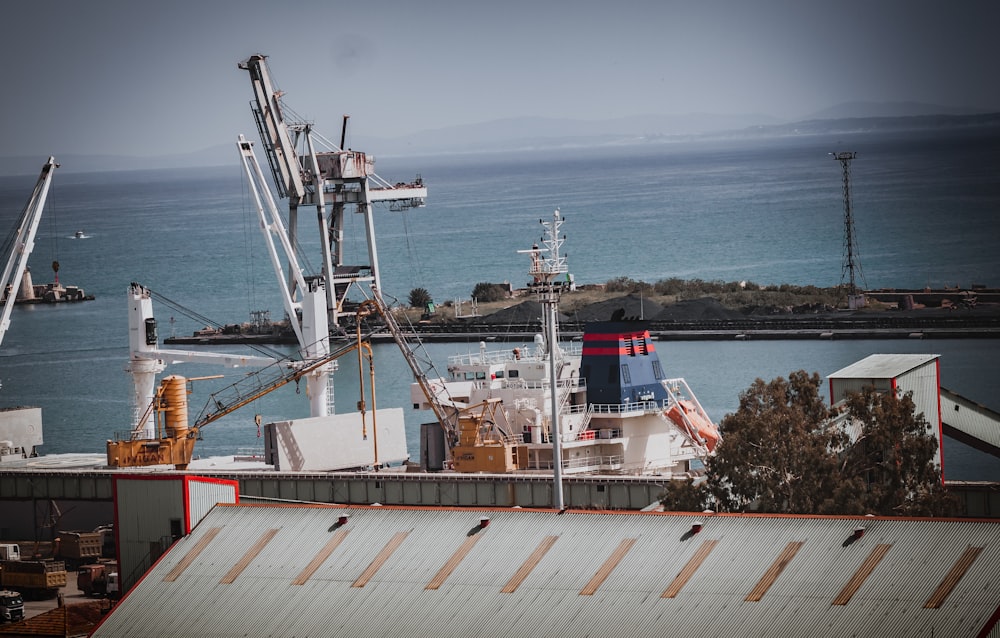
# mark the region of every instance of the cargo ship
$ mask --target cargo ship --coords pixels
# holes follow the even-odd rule
[[[530,251],[529,288],[537,293],[547,310],[546,332],[535,336],[533,346],[488,351],[483,341],[478,353],[450,357],[446,376],[417,380],[411,387],[411,398],[415,409],[433,410],[444,427],[428,424],[421,429],[421,464],[430,470],[453,469],[460,472],[552,472],[555,468],[566,473],[650,474],[684,478],[698,473],[720,439],[719,431],[684,379],[667,375],[645,322],[620,316],[611,321],[588,323],[581,342],[560,342],[557,322],[559,293],[572,283],[565,260],[560,254],[562,217],[557,209],[550,220],[541,222],[545,228],[544,249],[534,245]]]

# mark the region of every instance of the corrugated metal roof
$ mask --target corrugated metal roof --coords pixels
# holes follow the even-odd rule
[[[927,636],[976,635],[992,620],[1000,598],[1000,522],[983,520],[572,512],[375,507],[350,508],[320,507],[217,506],[187,538],[176,543],[98,629],[94,636],[319,636],[635,636],[834,635]],[[889,546],[843,604],[833,604],[880,544]],[[220,530],[173,582],[168,576],[214,528]],[[338,533],[343,538],[302,584],[292,585]],[[662,596],[687,566],[687,578],[671,598]],[[710,552],[692,562],[706,541],[715,541]],[[236,565],[242,568],[230,584],[223,582]],[[518,572],[524,576],[516,587],[504,589]],[[927,606],[937,591],[941,605],[935,609]],[[700,533],[691,533],[695,519],[704,523]],[[858,539],[852,536],[859,524],[866,529]],[[348,523],[338,525],[338,517],[349,512]],[[252,548],[253,557],[244,565],[240,562]],[[355,585],[362,574],[369,576],[362,586]],[[491,519],[481,528],[480,515]]]
[[[939,354],[873,354],[829,375],[833,379],[841,378],[888,379],[895,378],[928,362],[940,358]]]

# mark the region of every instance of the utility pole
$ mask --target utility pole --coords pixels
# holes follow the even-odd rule
[[[829,154],[841,163],[843,174],[844,226],[844,254],[842,266],[841,285],[847,280],[848,292],[848,307],[853,310],[864,307],[865,303],[864,295],[859,293],[856,276],[860,277],[867,287],[861,267],[856,241],[853,214],[850,182],[851,172],[851,161],[856,158],[856,152],[837,152]]]

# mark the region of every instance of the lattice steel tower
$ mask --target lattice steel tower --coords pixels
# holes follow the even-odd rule
[[[850,168],[852,160],[856,158],[856,152],[838,152],[829,154],[841,163],[843,171],[844,229],[844,253],[841,278],[841,285],[847,280],[849,300],[849,307],[855,308],[859,298],[857,283],[857,277],[867,286],[861,267],[856,241],[852,205],[850,181],[851,172]]]

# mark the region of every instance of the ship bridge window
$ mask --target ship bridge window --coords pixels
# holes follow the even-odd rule
[[[470,381],[475,379],[475,373],[473,372],[465,372],[464,375],[465,380],[466,380]]]
[[[475,378],[478,380],[485,380],[486,376],[486,375],[485,371],[477,371],[475,374]]]
[[[511,378],[515,378],[519,377],[519,370],[515,369],[511,369],[508,373],[508,377]]]
[[[494,374],[494,378],[500,379],[504,378],[504,371],[502,370],[497,370]]]

